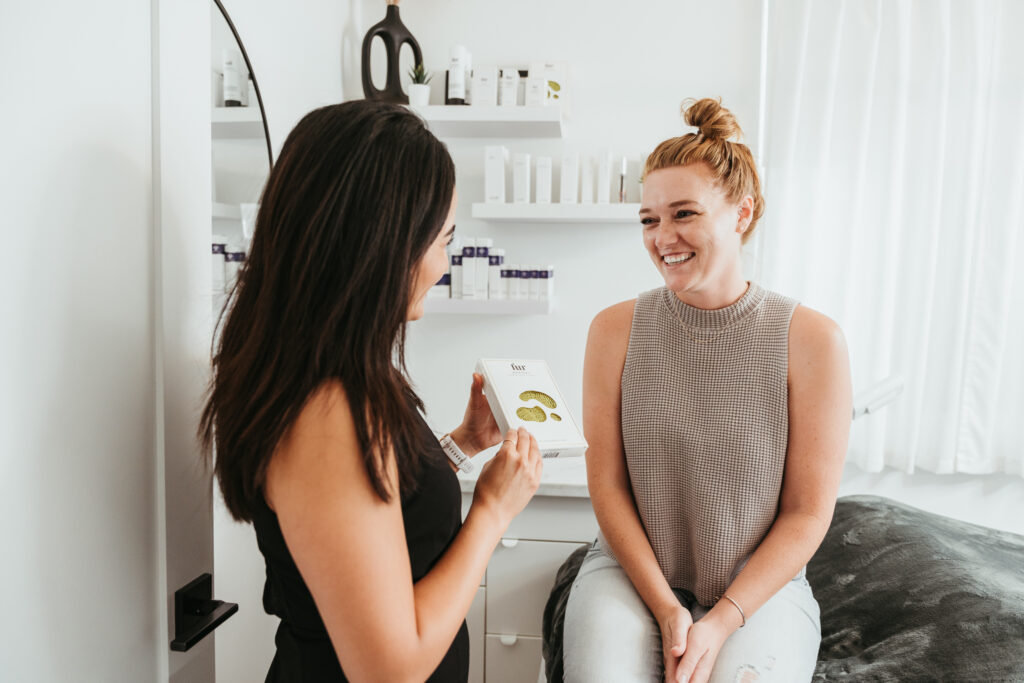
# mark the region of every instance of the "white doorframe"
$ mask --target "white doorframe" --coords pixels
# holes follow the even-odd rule
[[[214,681],[214,650],[212,634],[186,653],[170,652],[169,643],[174,634],[174,591],[205,572],[214,573],[210,475],[201,464],[195,433],[208,377],[212,320],[211,309],[209,239],[212,210],[209,80],[210,0],[151,0],[153,15],[153,138],[155,239],[156,381],[156,467],[159,527],[158,552],[163,591],[158,590],[161,616],[160,681]]]

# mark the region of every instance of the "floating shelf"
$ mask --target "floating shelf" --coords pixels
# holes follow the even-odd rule
[[[438,137],[495,138],[561,138],[563,134],[562,108],[556,105],[546,106],[519,106],[513,107],[491,106],[429,105],[425,107],[409,107],[426,120],[430,128]]]
[[[240,206],[237,204],[231,204],[215,202],[213,204],[213,218],[218,219],[234,220],[239,221],[241,220],[241,215]]]
[[[259,107],[216,107],[212,110],[211,123],[211,132],[213,139],[264,139],[263,122]]]
[[[462,314],[530,315],[542,315],[551,313],[554,307],[554,302],[550,300],[487,300],[436,298],[427,298],[424,302],[424,312],[429,313]]]
[[[589,204],[555,204],[473,203],[471,217],[494,222],[539,223],[618,223],[622,224],[635,223],[639,224],[638,214],[640,207],[639,203]]]

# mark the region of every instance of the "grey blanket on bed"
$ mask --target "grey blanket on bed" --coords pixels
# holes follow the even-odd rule
[[[814,681],[1024,681],[1024,537],[953,520],[877,496],[851,496],[838,500],[833,522],[820,548],[808,566],[808,577],[821,607],[822,641]],[[587,548],[575,551],[560,568],[543,617],[543,651],[548,683],[562,683],[562,627],[566,600]]]

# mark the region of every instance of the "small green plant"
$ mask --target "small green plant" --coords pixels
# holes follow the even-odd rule
[[[411,82],[414,84],[428,84],[432,78],[432,74],[428,73],[425,69],[423,64],[418,64],[410,70],[409,74],[411,78]]]

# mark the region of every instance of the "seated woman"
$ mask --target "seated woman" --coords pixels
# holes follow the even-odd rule
[[[663,141],[646,160],[640,216],[644,245],[666,285],[598,313],[590,329],[584,369],[584,410],[589,488],[601,532],[583,563],[567,602],[564,637],[564,669],[566,682],[687,681],[809,681],[813,673],[820,639],[818,606],[804,577],[805,566],[830,527],[848,436],[852,401],[847,352],[841,331],[831,319],[742,278],[741,245],[749,239],[765,206],[754,161],[747,146],[728,140],[741,132],[731,113],[714,100],[704,98],[686,109],[685,118],[698,132]]]
[[[320,108],[306,115],[288,136],[263,192],[251,252],[238,284],[214,361],[214,376],[200,431],[208,455],[216,445],[216,473],[226,506],[237,520],[251,522],[266,565],[265,609],[281,619],[267,681],[297,683],[354,681],[451,682],[467,680],[469,642],[465,619],[490,556],[513,517],[524,508],[537,488],[543,464],[536,441],[526,430],[509,431],[496,457],[482,468],[469,514],[462,523],[460,486],[445,453],[457,461],[502,439],[482,392],[483,378],[475,375],[464,422],[439,443],[421,414],[422,405],[406,376],[403,353],[406,321],[421,317],[427,291],[447,269],[446,245],[454,235],[455,167],[445,147],[415,114],[398,105],[356,101]]]

